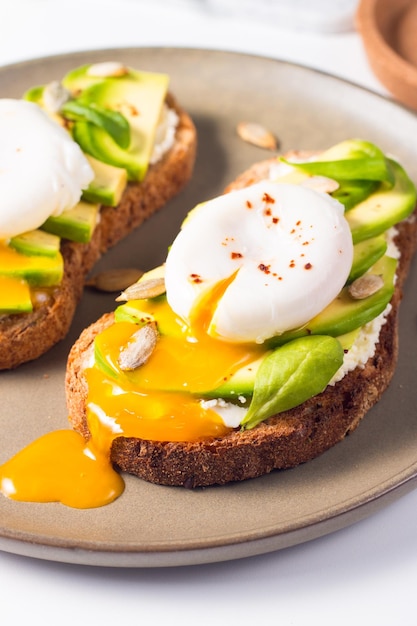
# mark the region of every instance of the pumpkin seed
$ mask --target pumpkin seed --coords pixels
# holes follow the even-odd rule
[[[371,274],[366,274],[356,279],[349,287],[348,291],[352,298],[357,299],[364,299],[372,295],[378,291],[383,287],[384,283],[383,279],[381,275]]]
[[[126,301],[152,298],[161,295],[165,292],[165,280],[162,278],[151,278],[147,280],[137,282],[131,285],[120,294],[116,299],[116,301]]]
[[[134,370],[143,365],[147,362],[155,348],[158,338],[158,333],[153,323],[144,326],[134,333],[127,344],[121,351],[118,360],[119,367],[124,371],[129,371]]]
[[[53,81],[46,85],[43,91],[42,97],[44,106],[48,112],[52,113],[58,113],[61,109],[64,104],[71,98],[70,92],[58,81]]]
[[[121,268],[117,269],[107,270],[96,274],[86,281],[86,286],[95,288],[99,291],[108,292],[116,292],[126,289],[141,277],[144,272],[136,268]]]
[[[318,176],[312,176],[302,182],[302,186],[321,192],[326,193],[331,193],[339,188],[339,183],[335,180],[331,178],[324,176]]]
[[[278,143],[276,138],[270,131],[260,124],[252,122],[240,122],[237,126],[237,133],[241,139],[256,146],[270,150],[276,150]]]
[[[119,62],[102,62],[100,63],[92,64],[87,71],[87,75],[94,77],[118,77],[126,75],[129,71],[127,67],[123,64]]]

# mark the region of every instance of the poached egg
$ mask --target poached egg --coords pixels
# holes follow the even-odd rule
[[[268,338],[304,325],[327,306],[338,294],[344,285],[351,269],[353,254],[353,244],[349,226],[345,218],[343,205],[327,194],[303,186],[266,180],[246,188],[228,193],[200,205],[193,210],[185,221],[167,256],[165,281],[168,302],[172,310],[192,326],[194,320],[203,314],[207,319],[207,331],[210,336],[229,342],[249,342],[262,343]]]
[[[66,130],[60,126],[35,104],[27,101],[11,99],[0,99],[0,195],[2,199],[0,206],[0,239],[5,240],[41,226],[49,217],[59,215],[64,211],[75,206],[80,199],[82,192],[93,179],[94,174],[85,156]]]

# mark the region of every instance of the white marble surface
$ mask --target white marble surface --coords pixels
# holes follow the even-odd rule
[[[366,520],[326,537],[275,553],[225,563],[179,568],[136,570],[86,567],[46,562],[0,552],[0,620],[6,626],[25,623],[65,626],[93,621],[97,625],[137,623],[220,624],[264,624],[269,622],[286,626],[368,624],[382,626],[415,624],[415,582],[417,578],[416,490]],[[0,65],[46,55],[85,49],[158,45],[215,48],[253,53],[293,61],[331,73],[383,94],[385,90],[372,75],[358,36],[354,31],[326,35],[304,30],[300,32],[247,15],[235,16],[220,14],[202,0],[186,1],[128,0],[0,0]]]

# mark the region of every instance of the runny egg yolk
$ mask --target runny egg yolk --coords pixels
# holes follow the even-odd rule
[[[189,327],[173,313],[164,298],[138,302],[138,309],[145,319],[151,316],[158,320],[160,335],[155,349],[147,363],[136,370],[127,372],[120,370],[117,360],[121,347],[127,343],[138,326],[129,322],[116,322],[96,337],[96,358],[102,359],[100,366],[94,365],[85,371],[88,387],[87,414],[91,437],[87,443],[78,433],[70,430],[59,430],[40,437],[0,467],[0,489],[3,494],[14,500],[38,502],[57,501],[75,508],[90,508],[105,505],[117,498],[124,490],[123,478],[113,469],[110,459],[111,442],[117,437],[133,437],[163,441],[192,441],[224,436],[230,429],[213,409],[203,408],[200,401],[205,392],[218,388],[238,369],[259,358],[263,351],[259,345],[226,343],[209,337],[205,331],[220,290],[226,288],[224,283],[204,297],[194,312],[193,326]]]
[[[206,298],[201,313],[196,312],[195,323],[192,328],[185,325],[170,309],[164,298],[139,304],[143,316],[152,316],[160,322],[161,333],[155,348],[148,362],[135,370],[122,372],[117,363],[120,347],[127,344],[137,327],[128,322],[119,322],[110,326],[96,338],[96,354],[98,359],[105,357],[105,363],[86,371],[89,391],[88,400],[88,420],[100,421],[102,430],[105,422],[109,430],[146,439],[174,441],[193,441],[209,437],[223,436],[229,429],[214,411],[202,408],[200,399],[219,387],[225,382],[240,368],[259,358],[266,349],[256,344],[237,344],[222,342],[207,335],[204,329],[210,321],[208,312],[212,306],[211,301]]]
[[[44,435],[30,444],[0,467],[0,488],[2,493],[11,499],[28,502],[60,502],[73,508],[92,508],[102,506],[115,500],[124,491],[124,480],[113,468],[109,460],[109,455],[95,450],[93,441],[87,443],[79,433],[71,430],[57,430]]]

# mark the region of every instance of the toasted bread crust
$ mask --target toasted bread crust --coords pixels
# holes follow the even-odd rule
[[[111,461],[121,469],[154,483],[189,487],[206,486],[244,480],[266,474],[275,469],[285,469],[313,459],[334,445],[355,429],[364,415],[379,399],[391,380],[396,366],[398,353],[398,312],[404,283],[412,257],[417,246],[417,210],[410,219],[399,225],[396,240],[401,252],[395,292],[392,301],[392,308],[382,328],[374,356],[368,360],[364,368],[356,368],[334,386],[328,386],[325,391],[296,408],[268,419],[251,430],[243,431],[236,430],[222,438],[196,442],[162,442],[120,437],[114,440],[111,451]],[[83,332],[71,350],[68,361],[66,379],[67,404],[72,425],[88,439],[89,434],[86,419],[86,404],[87,388],[83,372],[83,363],[97,333],[113,322],[113,314],[107,314]],[[247,171],[228,187],[228,191],[250,184],[266,176],[270,161],[264,161]]]
[[[93,266],[104,253],[159,209],[182,189],[191,177],[195,161],[197,140],[195,127],[190,117],[175,101],[170,94],[166,102],[177,111],[179,118],[175,144],[160,161],[150,167],[143,182],[139,184],[129,183],[117,207],[101,207],[100,221],[95,230],[92,240],[87,244],[80,244],[67,241],[62,241],[61,250],[64,260],[64,277],[60,285],[50,292],[48,300],[32,312],[27,314],[0,316],[0,370],[15,368],[25,362],[36,359],[65,337],[69,329],[82,294],[85,278]]]

